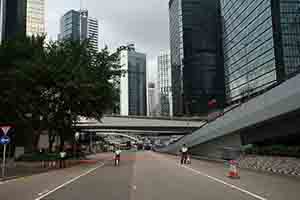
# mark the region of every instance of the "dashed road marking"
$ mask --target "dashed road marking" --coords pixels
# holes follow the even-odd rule
[[[68,181],[60,185],[44,194],[43,194],[39,197],[34,200],[40,200],[46,197],[60,189],[74,182],[80,178],[87,175],[96,170],[99,168],[104,166],[104,163],[103,163],[98,166],[89,170],[86,172]]]

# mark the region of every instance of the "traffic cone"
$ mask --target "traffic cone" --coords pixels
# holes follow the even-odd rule
[[[232,160],[228,163],[230,164],[228,176],[230,178],[236,179],[240,178],[237,167],[237,162],[234,160]]]

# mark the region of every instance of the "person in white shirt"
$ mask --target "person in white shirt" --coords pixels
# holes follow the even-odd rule
[[[119,165],[120,161],[120,157],[121,151],[119,147],[117,149],[116,147],[115,154],[115,165]]]
[[[184,143],[181,149],[181,164],[186,164],[188,153],[188,149]]]

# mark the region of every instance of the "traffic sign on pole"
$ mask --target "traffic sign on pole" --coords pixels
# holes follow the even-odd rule
[[[10,138],[8,136],[4,136],[0,138],[0,144],[2,145],[6,145],[10,143]]]
[[[13,127],[10,126],[1,126],[0,128],[1,128],[5,136],[6,134],[7,136],[8,131]]]

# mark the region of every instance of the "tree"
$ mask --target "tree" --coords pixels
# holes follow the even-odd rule
[[[61,147],[63,147],[65,139],[72,138],[74,133],[73,126],[77,121],[79,116],[100,119],[105,111],[113,106],[117,100],[116,96],[115,82],[121,74],[119,62],[119,51],[111,54],[106,47],[101,52],[95,52],[91,47],[89,41],[80,42],[68,40],[46,43],[44,37],[27,37],[5,42],[0,45],[0,87],[3,98],[0,101],[0,107],[1,111],[0,122],[7,122],[15,124],[18,130],[18,135],[22,135],[26,128],[30,129],[33,137],[28,137],[28,132],[25,137],[29,139],[29,143],[34,144],[38,137],[42,129],[47,129],[52,139],[54,135],[58,134],[61,139]],[[29,112],[31,117],[26,116]]]
[[[48,114],[52,115],[54,124],[59,131],[62,143],[61,147],[62,147],[65,139],[73,136],[75,131],[71,128],[80,116],[91,118],[101,119],[105,110],[112,108],[116,99],[115,80],[121,73],[119,62],[119,52],[110,54],[107,48],[98,53],[91,48],[88,41],[82,42],[81,43],[72,41],[57,41],[59,42],[50,43],[48,47],[46,65],[53,79],[48,85],[46,97],[52,106]],[[61,133],[63,129],[65,133]]]
[[[37,127],[29,126],[35,123],[31,123],[32,118],[26,117],[26,113],[30,113],[34,116],[37,116],[33,113],[40,113],[39,105],[43,104],[38,97],[39,91],[39,82],[37,74],[41,72],[40,66],[42,65],[45,52],[43,46],[45,37],[27,37],[25,38],[18,38],[14,40],[4,41],[0,47],[0,89],[1,93],[0,106],[1,111],[0,120],[1,123],[7,123],[14,124],[18,133],[17,141],[22,142],[26,141],[30,144],[32,139],[30,134],[24,134],[24,132],[34,132],[33,129]]]

